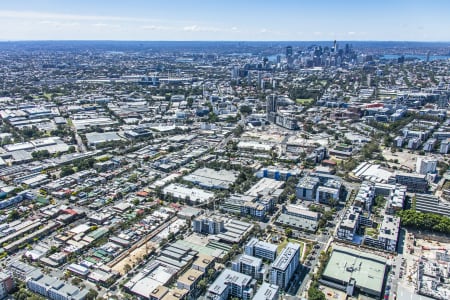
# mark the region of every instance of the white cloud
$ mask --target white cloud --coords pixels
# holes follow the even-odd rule
[[[58,25],[62,23],[60,22],[48,20],[45,20],[37,22],[40,24],[49,25]]]
[[[140,27],[142,28],[140,29],[155,31],[167,30],[172,29],[171,27],[156,25],[145,25]]]
[[[349,36],[353,36],[356,35],[356,32],[351,31],[347,33]]]
[[[56,28],[65,27],[63,28],[72,27],[76,27],[80,26],[80,23],[76,22],[66,22],[47,20],[42,20],[37,23],[38,25],[52,28]]]
[[[117,24],[101,23],[96,23],[92,24],[94,27],[101,28],[120,28],[121,26]]]
[[[196,25],[192,25],[183,27],[184,32],[185,31],[194,32],[215,32],[224,31],[223,29],[215,27],[201,26]]]
[[[190,26],[186,26],[182,29],[185,31],[198,31],[198,26],[196,25],[192,25]]]

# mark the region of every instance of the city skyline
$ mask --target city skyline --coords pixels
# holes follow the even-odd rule
[[[136,0],[125,3],[100,0],[92,3],[84,0],[75,2],[50,0],[44,1],[21,0],[2,4],[0,11],[0,26],[8,29],[0,32],[0,40],[121,40],[164,41],[187,41],[191,40],[208,41],[285,41],[289,40],[310,41],[338,40],[359,41],[450,41],[450,32],[442,29],[449,26],[446,15],[450,8],[450,3],[438,0],[431,3],[423,1],[372,1],[368,3],[350,0],[345,2],[325,1],[318,3],[291,1],[261,3],[257,1],[216,1],[212,2],[194,1],[181,1],[159,2]]]

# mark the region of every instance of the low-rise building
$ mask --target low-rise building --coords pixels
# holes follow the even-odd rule
[[[199,253],[196,259],[193,263],[192,265],[192,269],[198,270],[204,273],[207,273],[210,269],[214,268],[215,261],[215,257],[203,253]]]
[[[287,205],[283,206],[283,213],[289,215],[295,216],[301,218],[317,221],[320,219],[320,213],[311,211],[305,207],[304,207],[300,205],[296,205],[290,204],[291,205]]]
[[[17,280],[25,281],[28,276],[33,272],[37,270],[37,268],[21,262],[19,261],[14,261],[9,265],[9,269],[13,277],[19,279]]]
[[[84,300],[88,294],[88,290],[80,289],[72,285],[66,283],[58,279],[43,274],[37,270],[27,276],[26,283],[27,287],[32,291],[41,295],[49,299],[56,300]]]
[[[183,177],[183,180],[191,182],[204,188],[211,189],[228,189],[230,185],[234,183],[237,178],[237,174],[235,171],[223,170],[216,171],[212,169],[208,168],[202,168],[198,169],[192,173]]]
[[[193,269],[189,269],[178,278],[177,283],[177,288],[179,289],[183,289],[188,290],[190,295],[195,297],[198,296],[197,283],[203,278],[204,274],[204,272],[197,270]]]
[[[315,232],[318,227],[318,223],[320,219],[320,213],[314,212],[309,210],[305,207],[298,205],[287,205],[283,207],[283,211],[277,219],[275,224],[279,224],[283,226],[287,226],[299,230],[311,232]]]
[[[355,290],[362,292],[375,297],[380,298],[382,294],[384,284],[387,260],[376,255],[339,246],[334,246],[329,260],[324,270],[320,283],[326,285],[346,291],[347,295],[352,296]]]

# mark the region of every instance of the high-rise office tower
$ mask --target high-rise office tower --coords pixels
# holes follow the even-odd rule
[[[286,49],[286,57],[292,57],[293,53],[293,49],[292,46],[287,46]]]
[[[289,68],[292,67],[293,63],[293,51],[292,46],[287,46],[286,49],[286,57],[287,63]]]

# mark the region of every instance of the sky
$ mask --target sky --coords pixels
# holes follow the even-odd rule
[[[450,41],[450,1],[446,0],[309,0],[162,0],[18,0],[2,0],[0,6],[0,40],[109,40],[178,41],[192,40],[201,41],[323,41],[328,40],[365,41]]]

